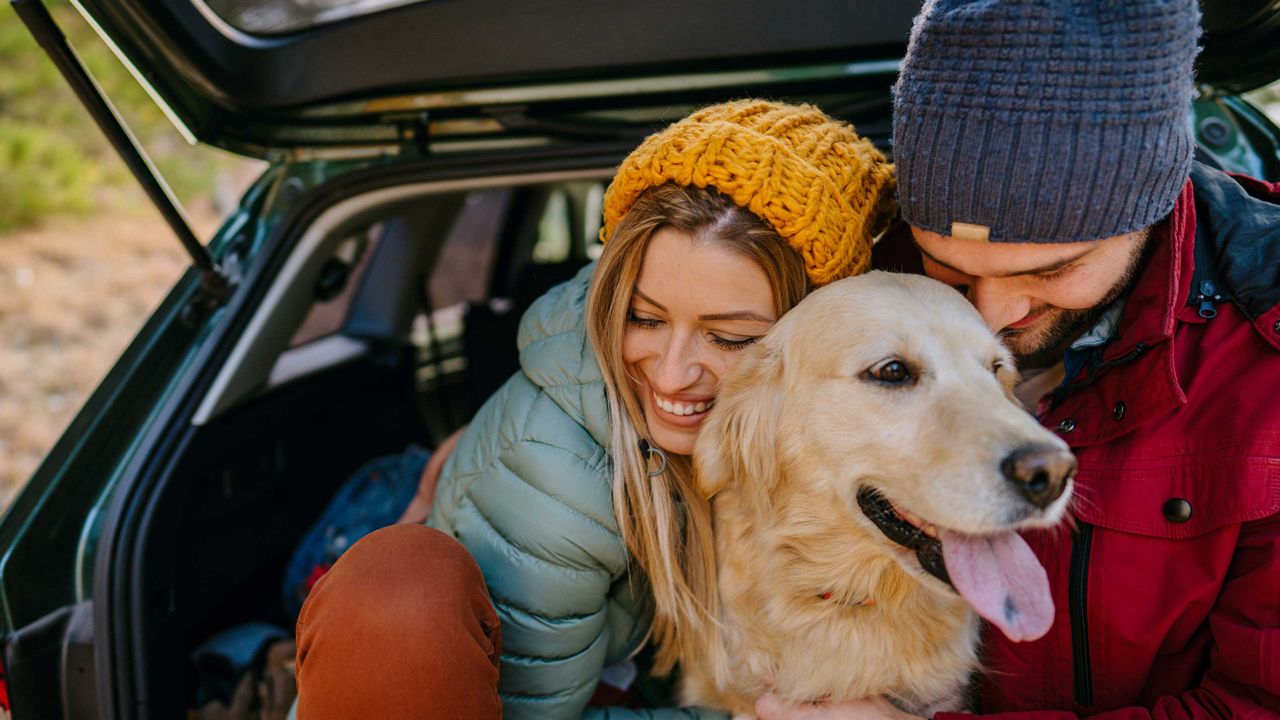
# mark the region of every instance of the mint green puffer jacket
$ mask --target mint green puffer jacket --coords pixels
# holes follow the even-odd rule
[[[616,708],[586,708],[604,668],[625,659],[641,645],[651,620],[651,601],[639,572],[629,572],[627,551],[620,537],[612,505],[607,409],[601,373],[585,334],[585,300],[594,263],[538,300],[523,317],[518,337],[521,370],[481,407],[444,467],[428,524],[458,538],[477,560],[502,623],[502,650],[499,686],[506,718],[712,718],[721,714],[677,709],[636,711]]]

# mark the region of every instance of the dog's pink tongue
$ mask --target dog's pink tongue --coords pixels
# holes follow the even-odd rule
[[[1008,638],[1016,642],[1034,640],[1047,633],[1054,621],[1054,608],[1045,571],[1026,542],[1015,531],[993,536],[979,537],[944,531],[941,537],[944,561],[952,583],[960,594],[980,615],[1000,628]]]

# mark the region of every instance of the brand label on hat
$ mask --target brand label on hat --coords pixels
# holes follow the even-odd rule
[[[990,227],[982,225],[957,222],[952,222],[951,233],[950,233],[953,238],[978,242],[989,242]]]

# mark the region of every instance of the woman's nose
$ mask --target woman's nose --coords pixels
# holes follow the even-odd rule
[[[968,299],[978,311],[991,331],[998,332],[1025,317],[1032,307],[1031,299],[1017,290],[1015,284],[1004,278],[987,278],[977,277],[971,282],[966,293]]]
[[[701,366],[697,358],[692,338],[687,335],[676,333],[671,336],[660,356],[657,371],[652,380],[657,391],[672,393],[682,390],[695,382],[700,376]]]

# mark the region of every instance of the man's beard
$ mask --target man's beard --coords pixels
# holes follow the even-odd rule
[[[1048,324],[1042,327],[1003,330],[998,335],[1014,356],[1018,367],[1029,369],[1050,367],[1062,360],[1071,343],[1094,326],[1116,300],[1128,294],[1137,279],[1138,272],[1142,265],[1148,243],[1145,237],[1131,253],[1125,271],[1099,302],[1090,308],[1074,310],[1045,306],[1033,309],[1029,314],[1045,312]]]

